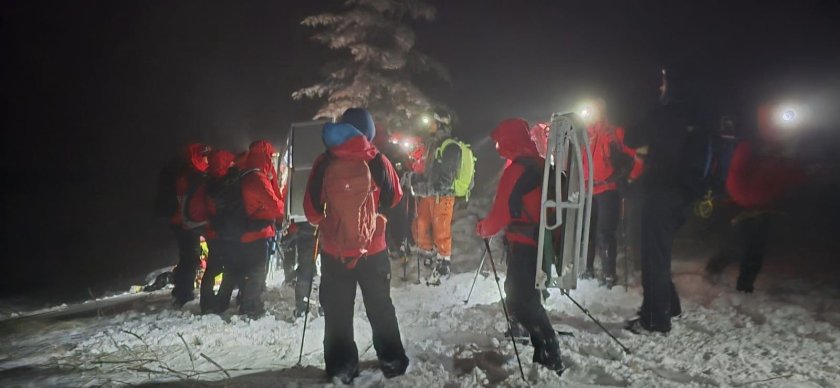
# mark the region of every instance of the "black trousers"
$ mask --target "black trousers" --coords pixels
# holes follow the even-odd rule
[[[771,215],[767,213],[756,215],[744,218],[733,225],[729,234],[720,249],[707,264],[707,270],[712,273],[720,273],[727,265],[736,260],[740,262],[740,270],[736,288],[742,291],[753,291],[754,283],[762,267],[771,223]]]
[[[535,349],[535,358],[540,354],[546,354],[550,357],[559,357],[559,346],[555,332],[542,305],[540,293],[535,287],[535,274],[537,258],[537,247],[513,243],[508,244],[507,274],[504,285],[507,298],[507,305],[514,319],[524,326],[530,334],[532,344]]]
[[[309,294],[316,268],[314,253],[314,229],[307,224],[306,227],[302,227],[297,230],[295,239],[297,268],[295,270],[296,281],[295,286],[295,301],[297,311],[304,311],[306,304],[306,299]]]
[[[361,290],[368,319],[371,325],[373,344],[382,369],[384,363],[392,364],[391,368],[405,371],[409,362],[402,344],[398,322],[390,295],[390,262],[386,251],[360,260],[354,269],[348,269],[338,258],[322,253],[322,279],[320,289],[320,300],[324,310],[325,323],[324,350],[327,375],[334,376],[340,373],[354,373],[358,371],[358,351],[354,338],[353,321],[354,305],[357,283]]]
[[[405,194],[396,206],[392,208],[383,209],[382,212],[387,220],[386,239],[389,249],[394,252],[398,252],[404,245],[407,239],[411,239],[411,216],[413,213],[413,196],[411,199],[409,194]]]
[[[201,251],[199,237],[199,233],[196,231],[183,229],[180,225],[172,225],[172,229],[177,242],[179,253],[179,260],[177,265],[173,271],[173,277],[174,287],[171,294],[177,301],[186,302],[194,299],[194,294],[196,272],[200,264],[200,259]]]
[[[231,261],[236,258],[236,250],[238,243],[230,241],[215,239],[217,240],[208,240],[208,244],[209,254],[207,259],[205,271],[201,281],[200,290],[200,304],[202,313],[221,313],[225,311],[229,308],[231,294],[236,285],[237,276],[229,270]],[[223,274],[223,279],[217,294],[214,290],[215,278],[218,274]]]
[[[679,297],[671,278],[672,247],[675,234],[685,221],[685,215],[688,203],[678,191],[660,187],[647,187],[644,196],[641,238],[641,254],[643,297],[640,317],[645,328],[658,331],[669,331],[671,327],[671,317],[679,315],[681,311]]]
[[[248,243],[235,243],[235,257],[229,260],[229,268],[233,284],[239,284],[241,299],[239,310],[240,314],[245,314],[253,317],[261,315],[265,312],[264,307],[263,294],[265,287],[269,249],[267,238]],[[226,287],[224,293],[228,292]],[[229,273],[225,273],[226,278]]]
[[[587,270],[591,271],[594,267],[594,262],[596,251],[601,258],[602,270],[605,276],[616,276],[616,268],[617,246],[616,233],[620,216],[621,199],[617,190],[611,190],[593,196],[593,213],[591,228],[595,232],[590,234],[589,247],[587,261]]]

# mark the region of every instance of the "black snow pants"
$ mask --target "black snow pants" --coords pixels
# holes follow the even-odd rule
[[[540,293],[534,286],[536,281],[535,274],[537,258],[537,247],[514,243],[508,243],[508,259],[507,274],[504,285],[507,298],[507,303],[514,320],[518,322],[529,332],[534,350],[534,361],[545,364],[552,364],[560,358],[559,345],[556,334],[542,305]]]
[[[324,350],[326,373],[330,376],[345,374],[354,375],[358,373],[358,350],[355,342],[353,325],[354,305],[357,283],[361,290],[366,311],[371,327],[374,348],[380,363],[380,367],[386,375],[404,374],[409,362],[402,343],[398,323],[390,294],[390,262],[386,251],[376,254],[359,260],[354,269],[348,269],[340,259],[322,252],[320,300],[324,310],[325,325]]]
[[[679,191],[665,187],[648,186],[645,191],[642,214],[641,248],[643,301],[640,312],[640,318],[644,327],[649,330],[666,332],[671,330],[671,318],[682,313],[678,294],[671,278],[672,247],[675,233],[684,222],[688,202]]]
[[[174,287],[171,294],[177,303],[185,303],[194,299],[194,290],[195,286],[196,272],[200,264],[200,260],[201,250],[200,246],[199,233],[193,230],[187,230],[179,225],[172,225],[172,229],[177,242],[179,253],[179,260],[177,265],[173,271],[173,277]]]
[[[738,291],[752,292],[754,288],[754,283],[762,267],[772,218],[768,212],[755,215],[747,216],[739,220],[736,216],[736,221],[732,226],[730,233],[720,249],[707,264],[707,271],[714,274],[720,273],[730,263],[736,260],[740,262],[740,270],[736,287]]]
[[[239,308],[239,313],[254,317],[260,316],[265,312],[264,308],[263,295],[267,272],[267,266],[269,255],[268,239],[261,239],[256,241],[247,243],[236,243],[235,252],[235,257],[229,261],[229,272],[232,278],[233,284],[238,284],[241,296],[241,302]],[[230,295],[227,287],[223,287],[225,294]],[[229,276],[227,271],[225,277]]]
[[[208,240],[208,247],[209,253],[204,274],[201,281],[200,290],[200,305],[202,314],[211,313],[222,313],[228,309],[230,304],[230,299],[233,289],[236,285],[236,278],[235,274],[230,273],[230,261],[236,258],[236,252],[237,242],[216,239],[214,240]],[[215,283],[215,279],[219,274],[223,274],[222,283],[219,288],[218,294],[214,289]]]
[[[307,224],[306,227],[300,227],[296,233],[295,239],[297,258],[297,267],[295,271],[296,280],[295,285],[295,304],[297,312],[305,311],[306,305],[306,299],[309,294],[316,268],[314,257],[314,229]]]
[[[601,265],[602,271],[605,276],[616,277],[616,268],[617,246],[616,233],[620,216],[621,199],[617,190],[611,190],[593,196],[593,212],[591,228],[595,232],[590,234],[589,247],[587,261],[587,270],[591,272],[594,267],[595,254],[597,252],[601,259]]]
[[[398,253],[403,249],[407,239],[411,239],[411,214],[413,214],[413,205],[414,199],[408,193],[401,198],[401,201],[394,207],[381,210],[388,221],[386,232],[386,238],[389,249],[392,253]]]

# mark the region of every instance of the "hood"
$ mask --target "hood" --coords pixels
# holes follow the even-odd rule
[[[227,150],[212,150],[208,157],[209,164],[208,169],[208,173],[211,177],[218,178],[225,176],[233,165],[235,155]]]
[[[503,157],[510,160],[514,160],[520,157],[539,157],[540,155],[534,142],[531,137],[528,123],[523,119],[519,118],[505,119],[494,129],[490,137],[498,143],[497,151]]]
[[[210,151],[210,147],[204,144],[198,143],[188,144],[183,155],[186,161],[188,161],[193,168],[198,171],[204,173],[208,167],[208,163],[205,158]]]
[[[373,159],[377,152],[376,148],[372,146],[365,136],[353,126],[345,123],[328,123],[324,125],[322,132],[322,138],[330,153],[340,158],[349,158],[365,160],[367,161]]]
[[[350,108],[345,111],[342,116],[340,122],[343,123],[352,125],[354,127],[366,137],[368,141],[372,141],[375,137],[376,133],[376,129],[374,121],[371,115],[367,110],[360,108]]]
[[[268,174],[272,179],[276,176],[276,172],[272,162],[272,154],[278,151],[268,142],[263,140],[259,140],[252,143],[249,148],[246,164],[247,169],[252,169],[257,168]]]

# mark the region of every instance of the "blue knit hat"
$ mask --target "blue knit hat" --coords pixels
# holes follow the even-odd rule
[[[363,134],[353,126],[345,123],[327,123],[323,126],[322,133],[322,138],[324,145],[328,148],[332,148],[340,145],[352,138],[358,136],[362,136]]]
[[[352,125],[357,129],[370,141],[374,139],[376,132],[374,121],[370,113],[366,110],[362,108],[348,108],[343,114],[339,122]]]

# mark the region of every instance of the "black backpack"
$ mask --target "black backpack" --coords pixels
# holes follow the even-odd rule
[[[242,171],[232,168],[225,177],[218,181],[207,182],[207,195],[215,203],[215,214],[210,217],[211,224],[221,240],[238,241],[245,232],[260,229],[268,225],[268,221],[254,221],[250,220],[246,211],[242,194],[242,179],[249,174],[258,172],[259,168]]]

